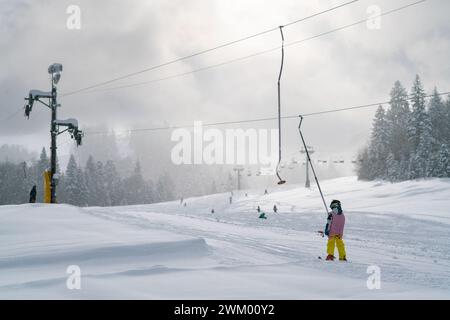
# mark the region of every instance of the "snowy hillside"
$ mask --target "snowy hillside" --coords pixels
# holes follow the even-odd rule
[[[437,179],[399,183],[361,182],[352,177],[323,181],[322,187],[328,202],[334,199],[341,199],[347,220],[344,238],[349,262],[326,262],[317,258],[325,254],[326,239],[316,234],[325,224],[325,214],[316,187],[308,191],[301,186],[276,186],[265,196],[261,190],[249,190],[234,194],[233,204],[229,205],[229,193],[186,199],[186,207],[178,201],[148,205],[106,208],[97,207],[81,208],[64,205],[33,204],[0,207],[0,298],[34,298],[93,299],[104,298],[187,299],[324,299],[335,298],[354,299],[450,298],[450,179]],[[68,265],[78,265],[81,270],[81,290],[69,290],[66,285]],[[366,283],[368,277],[367,268],[375,264],[381,269],[381,290],[368,290]],[[257,205],[267,214],[267,220],[258,219]],[[272,210],[274,203],[279,208],[277,215]]]

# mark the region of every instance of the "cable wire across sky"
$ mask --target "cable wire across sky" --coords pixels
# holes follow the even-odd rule
[[[307,117],[326,114],[352,110],[361,109],[378,106],[382,106],[390,103],[390,100],[387,100],[379,102],[342,108],[333,108],[326,110],[316,112],[301,114],[302,117]],[[264,118],[250,119],[241,120],[229,121],[206,123],[201,124],[203,127],[214,126],[218,126],[236,124],[240,124],[260,122],[278,120],[278,117],[268,117]],[[166,126],[158,127],[142,128],[132,129],[117,131],[113,131],[115,133],[126,133],[137,132],[169,130],[185,128],[193,128],[195,125],[177,125],[173,126]],[[112,131],[88,131],[84,133],[89,135],[94,135],[111,134]],[[300,115],[296,115],[282,116],[281,119],[299,119]],[[435,94],[438,96],[450,95],[450,91]],[[434,94],[424,96],[424,98],[430,98],[436,95]],[[404,100],[409,101],[413,100],[413,97],[410,97]]]
[[[256,52],[252,54],[236,58],[219,63],[203,67],[189,71],[172,75],[165,77],[135,83],[112,87],[101,88],[94,90],[89,90],[93,88],[93,86],[64,94],[61,96],[68,96],[83,92],[87,94],[92,93],[109,91],[130,88],[155,83],[188,75],[200,72],[219,67],[248,59],[281,49],[281,46],[277,46],[272,48]],[[362,24],[374,19],[394,13],[427,1],[428,0],[421,0],[387,11],[383,12],[377,15],[373,16],[339,27],[305,38],[285,44],[285,47],[289,47],[301,44],[314,39],[340,31]],[[269,31],[279,30],[279,27],[275,28]],[[303,21],[307,18],[302,20],[298,20],[295,22]],[[327,12],[338,7],[327,10]],[[95,88],[101,85],[96,85]],[[242,39],[236,41],[243,41]],[[228,44],[235,43],[236,42],[232,42]],[[350,2],[346,4],[353,3]],[[270,32],[267,31],[263,33]]]
[[[279,27],[275,27],[270,29],[248,36],[208,49],[158,65],[100,83],[60,95],[63,96],[68,96],[83,92],[86,93],[92,93],[113,90],[135,87],[180,77],[199,72],[222,66],[244,60],[275,51],[281,48],[280,46],[261,51],[255,53],[216,64],[207,66],[186,72],[147,81],[120,86],[105,88],[100,88],[96,90],[89,90],[107,84],[139,74],[160,68],[167,65],[184,60],[221,48],[265,34],[279,29]],[[373,16],[324,32],[302,39],[287,43],[285,47],[293,46],[345,29],[361,24],[379,17],[388,15],[419,4],[428,0],[421,0],[378,14],[380,15]],[[284,27],[298,23],[317,16],[357,2],[358,0],[354,0],[300,19],[285,24]],[[0,122],[6,121],[17,115],[22,107],[5,118],[0,120]],[[272,120],[272,118],[252,120],[250,121],[261,121]],[[283,119],[298,117],[296,116],[284,116]],[[231,124],[240,122],[231,122]],[[169,129],[165,127],[163,129]]]
[[[192,54],[171,60],[157,65],[140,70],[130,73],[95,84],[82,88],[69,92],[63,95],[64,96],[72,95],[81,92],[91,89],[99,87],[114,82],[128,78],[144,73],[161,68],[165,66],[195,57],[216,50],[253,38],[275,31],[279,30],[279,26],[266,30],[228,42],[222,44],[208,49],[202,50]],[[296,20],[285,24],[282,26],[285,27],[290,26],[307,20],[318,16],[338,9],[354,3],[360,0],[353,0],[342,4]]]

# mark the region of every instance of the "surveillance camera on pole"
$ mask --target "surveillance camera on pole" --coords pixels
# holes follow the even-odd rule
[[[54,63],[48,67],[48,72],[51,76],[51,90],[50,92],[38,90],[30,90],[27,98],[24,98],[27,102],[24,108],[25,110],[25,116],[29,119],[33,106],[36,101],[51,109],[51,122],[50,126],[51,140],[51,177],[50,190],[51,194],[50,199],[50,203],[56,203],[56,187],[58,179],[56,172],[56,160],[57,156],[56,152],[57,148],[56,141],[57,136],[62,133],[68,131],[73,139],[76,141],[77,146],[81,145],[83,136],[83,132],[79,128],[77,119],[57,120],[57,108],[61,106],[61,105],[57,103],[57,90],[56,86],[59,82],[61,78],[61,73],[63,70],[62,64]],[[59,131],[59,127],[68,127],[62,131]],[[47,98],[47,102],[43,101]]]
[[[70,118],[71,119],[63,120],[58,120],[54,123],[58,126],[58,129],[60,126],[67,127],[65,130],[58,132],[58,135],[66,131],[70,132],[71,138],[75,140],[77,144],[77,146],[81,145],[84,134],[78,127],[78,122],[76,119]]]

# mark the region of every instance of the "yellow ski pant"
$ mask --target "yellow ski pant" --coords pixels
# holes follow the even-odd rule
[[[339,255],[339,259],[343,259],[346,258],[345,245],[340,235],[336,235],[329,237],[327,245],[327,254],[329,255],[333,255],[334,257],[335,246],[337,246],[338,251]]]

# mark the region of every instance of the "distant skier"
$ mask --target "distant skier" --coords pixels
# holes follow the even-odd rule
[[[273,210],[276,214],[277,213],[277,209],[278,210],[276,205],[274,205]]]
[[[345,217],[339,200],[333,200],[330,205],[330,207],[332,210],[329,214],[327,219],[327,223],[325,229],[325,233],[328,237],[327,250],[327,256],[326,260],[330,260],[331,261],[335,259],[334,253],[335,249],[335,246],[337,246],[340,261],[347,261],[346,256],[345,245],[342,239],[344,230],[345,221]]]
[[[30,194],[29,203],[35,203],[36,201],[36,196],[37,192],[36,189],[36,185],[33,185],[32,190],[31,188]]]
[[[267,195],[268,194],[268,190],[266,188],[264,194]]]
[[[232,204],[232,196],[230,196],[229,199],[229,203]]]
[[[260,206],[258,204],[257,211],[259,214],[261,211]]]
[[[211,212],[213,215],[215,213],[214,209],[212,209]]]
[[[267,218],[264,212],[263,212],[259,215],[259,219],[267,219]]]

